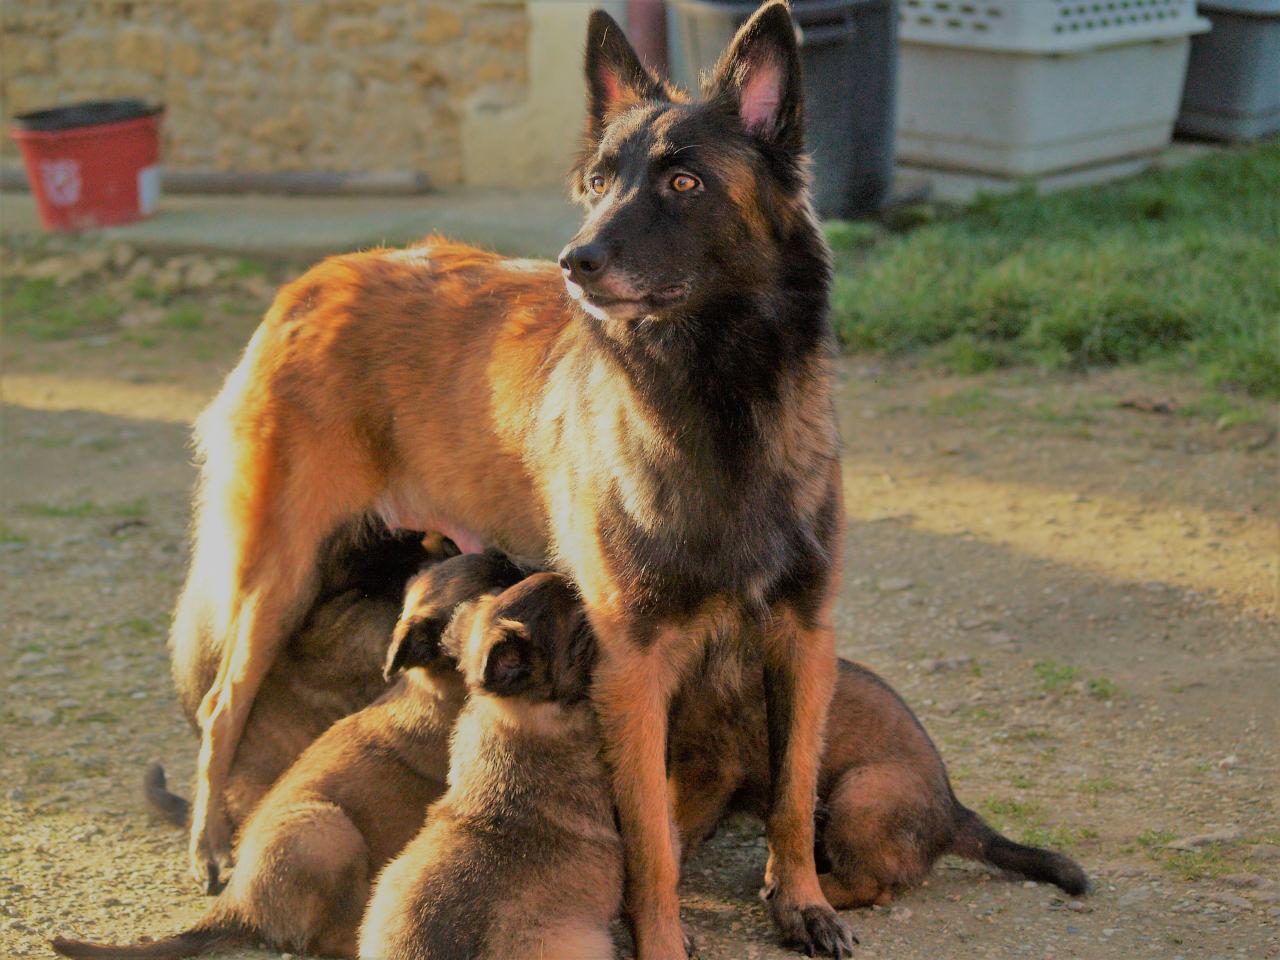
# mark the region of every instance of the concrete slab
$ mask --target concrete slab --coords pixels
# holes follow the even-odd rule
[[[162,197],[158,213],[148,220],[100,231],[102,238],[126,241],[148,252],[227,252],[264,257],[317,256],[383,245],[400,245],[434,232],[517,256],[554,257],[578,228],[580,216],[561,192],[547,190],[531,192],[465,190],[409,197],[318,197],[174,195]],[[8,191],[0,195],[0,234],[33,234],[41,231],[31,195]]]

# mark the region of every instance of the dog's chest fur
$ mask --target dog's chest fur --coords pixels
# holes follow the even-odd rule
[[[830,345],[824,336],[779,341],[759,350],[760,330],[713,329],[706,315],[689,326],[622,343],[587,325],[555,364],[538,416],[535,436],[558,558],[576,574],[589,601],[620,604],[641,618],[687,617],[715,596],[729,595],[759,612],[808,578],[826,579],[837,498],[832,486],[832,469],[839,451],[831,399]],[[613,597],[594,597],[587,572],[603,564]],[[780,318],[752,318],[747,321],[774,326]]]

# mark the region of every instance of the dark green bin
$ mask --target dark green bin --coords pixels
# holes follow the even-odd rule
[[[876,211],[888,197],[893,168],[894,112],[897,65],[897,18],[893,0],[792,0],[792,14],[798,28],[804,74],[807,146],[814,162],[814,203],[823,217],[852,217]],[[668,0],[668,57],[673,81],[697,91],[699,74],[710,70],[734,33],[759,5],[755,0]]]

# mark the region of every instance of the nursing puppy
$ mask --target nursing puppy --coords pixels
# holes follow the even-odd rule
[[[939,857],[950,852],[1037,881],[1052,883],[1074,896],[1085,893],[1089,884],[1081,867],[1062,854],[1019,844],[1000,835],[956,798],[937,749],[910,708],[878,675],[862,665],[841,659],[828,722],[827,742],[820,772],[818,846],[827,861],[818,881],[832,906],[841,909],[888,903],[895,892],[921,883]],[[712,833],[725,811],[744,811],[763,818],[768,808],[770,781],[765,713],[762,704],[763,672],[759,664],[711,658],[705,665],[703,683],[693,684],[677,703],[671,726],[671,776],[676,815],[686,855]]]
[[[255,806],[302,752],[335,722],[371,704],[387,687],[383,669],[392,632],[403,605],[406,582],[424,567],[457,554],[457,547],[438,534],[373,531],[354,525],[331,540],[322,553],[320,594],[300,627],[290,637],[280,658],[274,663],[250,712],[245,734],[236,751],[224,794],[228,815],[237,833]],[[144,799],[163,819],[178,826],[188,825],[190,805],[186,799],[168,791],[164,769],[155,763],[143,775]],[[179,686],[180,697],[190,721],[203,691],[187,690]]]
[[[220,944],[266,941],[273,949],[338,957],[355,957],[357,931],[369,894],[372,876],[407,844],[420,829],[428,806],[444,793],[450,731],[466,692],[454,659],[444,652],[447,632],[465,628],[476,599],[517,581],[522,573],[501,557],[486,554],[455,557],[423,572],[409,585],[408,600],[387,656],[386,671],[406,670],[405,675],[372,706],[341,720],[310,746],[265,797],[246,823],[237,848],[238,864],[228,885],[205,916],[188,930],[164,941],[117,947],[56,938],[53,949],[72,958],[176,958],[200,953]]]
[[[379,877],[361,931],[359,956],[371,960],[599,960],[614,956],[608,928],[621,904],[623,856],[595,717],[587,695],[595,644],[580,601],[568,579],[540,572],[485,603],[476,616],[461,661],[470,695],[454,730],[448,792],[432,808],[422,832]]]

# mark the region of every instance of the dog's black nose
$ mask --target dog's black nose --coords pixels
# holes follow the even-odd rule
[[[604,245],[599,243],[589,243],[566,249],[560,257],[559,264],[564,270],[569,271],[574,280],[581,283],[599,276],[609,261],[608,253]]]

